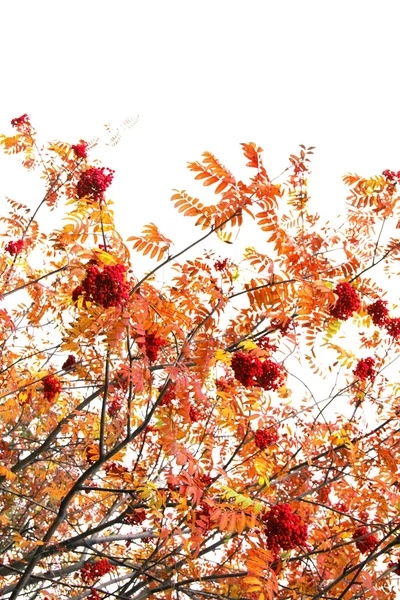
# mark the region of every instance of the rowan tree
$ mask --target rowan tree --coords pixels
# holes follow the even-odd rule
[[[1,217],[3,237],[0,259],[1,276],[0,539],[2,597],[36,599],[106,598],[125,599],[306,599],[395,598],[400,570],[400,477],[397,464],[400,441],[400,391],[396,368],[400,339],[400,312],[385,291],[400,255],[398,185],[400,174],[389,170],[368,179],[354,174],[343,177],[348,189],[346,220],[336,228],[312,213],[307,187],[312,149],[302,146],[279,177],[271,179],[262,163],[262,149],[252,143],[241,144],[250,176],[246,182],[237,179],[211,152],[204,152],[201,162],[188,163],[196,179],[215,190],[215,202],[203,202],[182,191],[174,191],[171,202],[193,230],[192,242],[187,249],[176,246],[152,222],[125,242],[115,228],[109,189],[118,173],[90,158],[94,146],[85,142],[40,144],[28,115],[12,119],[13,132],[0,137],[4,153],[21,155],[23,167],[40,173],[45,191],[41,200],[29,207],[8,198],[9,212]],[[263,253],[248,244],[243,257],[232,259],[212,249],[218,237],[222,249],[234,240],[239,227],[242,237],[256,225]],[[137,252],[154,261],[140,278],[135,268]]]

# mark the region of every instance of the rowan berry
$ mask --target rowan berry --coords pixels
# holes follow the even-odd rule
[[[11,122],[12,127],[16,128],[25,125],[29,126],[30,124],[29,117],[27,114],[23,114],[23,115],[17,118],[12,119]]]
[[[43,392],[44,396],[47,401],[52,402],[57,394],[61,391],[61,382],[56,376],[52,375],[47,375],[42,381],[43,388]]]
[[[354,376],[358,378],[363,381],[367,379],[374,381],[376,374],[376,370],[373,368],[375,363],[374,359],[371,357],[364,359],[360,359],[356,366],[356,367],[353,371]]]
[[[258,429],[255,434],[255,444],[258,448],[263,449],[274,443],[278,440],[279,436],[277,432],[272,430],[268,428],[264,428],[262,429]]]
[[[76,357],[73,355],[69,355],[66,361],[63,363],[62,368],[64,371],[68,371],[72,369],[76,364]]]
[[[284,550],[289,550],[305,543],[308,535],[308,527],[297,514],[293,513],[289,504],[279,504],[272,507],[268,513],[262,517],[265,524],[264,532],[267,537],[267,545],[272,551],[277,552],[281,549]]]
[[[330,313],[332,317],[345,321],[355,312],[359,310],[361,306],[361,302],[357,293],[351,285],[345,281],[337,285],[334,292],[339,296],[334,306],[330,308]]]
[[[144,348],[146,354],[150,362],[153,362],[157,360],[160,349],[167,344],[166,340],[162,338],[155,333],[146,333],[144,343],[139,344],[140,347]]]
[[[228,260],[226,257],[224,260],[219,260],[214,263],[214,269],[221,272],[221,271],[225,270]]]
[[[394,181],[396,177],[396,173],[394,171],[387,169],[383,171],[382,175],[389,181]]]
[[[107,265],[101,264],[90,264],[86,272],[86,276],[81,285],[77,286],[72,293],[72,301],[77,302],[79,296],[83,295],[85,301],[93,302],[105,308],[121,306],[129,297],[129,284],[125,281],[126,266],[122,264]]]
[[[190,408],[189,413],[189,417],[192,422],[198,422],[201,418],[201,414],[200,412],[195,406],[191,405]]]
[[[246,387],[249,387],[257,384],[257,379],[263,374],[262,363],[258,358],[244,352],[240,351],[234,354],[232,358],[231,365],[236,379]]]
[[[387,307],[387,301],[379,299],[367,307],[367,312],[371,317],[374,324],[378,326],[383,326],[387,323],[389,311]]]
[[[391,318],[386,321],[385,326],[387,333],[392,337],[397,340],[400,336],[400,318],[398,317],[396,318]]]
[[[104,197],[104,193],[111,184],[114,176],[114,170],[102,167],[101,168],[91,167],[84,171],[83,171],[77,184],[77,195],[79,199],[86,197],[93,201],[102,201]]]
[[[81,139],[79,144],[73,145],[71,146],[76,158],[86,159],[87,157],[87,150],[88,146],[87,142],[86,142],[82,140]]]
[[[372,534],[368,535],[368,527],[363,526],[356,529],[353,534],[353,540],[357,540],[356,542],[356,546],[361,553],[366,553],[373,550],[376,546],[378,544],[378,540],[376,536]]]
[[[114,570],[115,566],[111,565],[107,557],[93,563],[86,563],[80,570],[81,577],[84,583],[90,583],[98,579],[104,575]]]
[[[7,252],[12,256],[18,255],[21,251],[24,246],[24,240],[21,239],[17,240],[11,241],[7,243],[4,249]]]
[[[269,358],[262,361],[257,357],[247,353],[239,351],[232,356],[231,366],[234,372],[236,379],[246,387],[257,385],[266,390],[275,390],[282,386],[284,381],[284,376],[280,366]]]

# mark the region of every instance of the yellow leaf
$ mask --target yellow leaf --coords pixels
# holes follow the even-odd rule
[[[240,341],[239,347],[244,348],[242,349],[250,351],[252,350],[258,347],[257,346],[252,340],[245,340],[241,342]]]
[[[215,361],[219,361],[229,365],[231,362],[231,354],[220,349],[215,353]]]

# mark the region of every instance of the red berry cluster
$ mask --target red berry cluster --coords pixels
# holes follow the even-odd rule
[[[379,299],[367,307],[367,312],[371,317],[374,324],[380,327],[385,327],[387,334],[396,339],[400,336],[400,318],[389,318],[389,311],[387,307],[387,301]]]
[[[47,375],[42,381],[43,388],[43,392],[44,396],[47,401],[52,402],[57,394],[61,391],[61,382],[56,376],[52,375]]]
[[[205,486],[208,486],[212,484],[214,480],[209,474],[203,474],[200,478],[201,483]]]
[[[387,307],[387,301],[379,299],[367,307],[367,312],[371,317],[374,324],[378,326],[383,326],[387,323],[389,311]]]
[[[87,157],[87,151],[88,145],[86,141],[80,140],[80,144],[72,145],[72,150],[73,150],[76,157],[77,158],[86,159]]]
[[[234,372],[235,378],[246,387],[249,387],[253,385],[257,385],[257,380],[262,374],[262,364],[259,359],[245,352],[240,351],[235,353],[233,357],[232,356],[231,366]]]
[[[20,240],[11,241],[7,243],[4,249],[7,252],[12,256],[18,255],[21,251],[24,246],[24,242],[22,239],[18,239]]]
[[[154,362],[157,359],[160,349],[167,344],[166,340],[162,338],[155,333],[146,333],[145,338],[145,343],[140,345],[144,348],[147,356],[150,362]]]
[[[279,330],[282,336],[282,337],[286,336],[291,329],[293,329],[294,323],[294,321],[290,318],[286,317],[283,321],[280,319],[272,319],[271,321],[271,325],[274,329]]]
[[[257,345],[265,351],[274,352],[277,350],[277,346],[271,342],[268,336],[264,336],[256,340]]]
[[[231,364],[236,379],[246,387],[257,385],[266,390],[275,390],[282,386],[284,382],[284,377],[280,366],[269,358],[262,361],[257,357],[240,351],[234,354]]]
[[[201,418],[201,414],[199,410],[195,406],[191,405],[190,408],[189,413],[189,417],[192,422],[198,422]]]
[[[345,281],[337,285],[334,292],[338,295],[338,299],[333,307],[331,307],[330,312],[332,317],[345,321],[355,312],[359,310],[361,306],[361,302],[357,293],[351,285]]]
[[[400,318],[398,317],[396,318],[392,318],[388,319],[385,325],[385,326],[387,333],[395,339],[398,339],[400,336]]]
[[[258,429],[255,434],[255,444],[258,448],[263,449],[276,442],[280,438],[277,432],[264,427],[263,429]]]
[[[30,125],[29,117],[27,114],[23,114],[23,115],[17,118],[12,119],[11,122],[12,127],[16,128],[24,125]]]
[[[100,593],[94,588],[93,589],[92,587],[91,592],[87,597],[87,600],[100,600],[102,597]]]
[[[289,504],[279,504],[272,507],[267,514],[262,517],[265,524],[264,532],[267,537],[267,546],[276,553],[279,549],[286,550],[293,549],[306,542],[308,534],[308,530],[307,526],[297,514],[293,513]]]
[[[346,503],[342,502],[340,502],[336,504],[335,503],[334,507],[336,510],[346,513],[350,512],[349,511],[349,507]]]
[[[360,359],[356,366],[357,367],[353,370],[353,374],[358,378],[363,381],[367,379],[374,381],[376,374],[374,367],[375,362],[372,357],[369,357],[365,359]]]
[[[372,534],[368,535],[368,528],[364,526],[357,528],[353,534],[353,540],[357,540],[356,542],[356,546],[361,553],[366,553],[373,550],[376,546],[378,544],[378,540],[376,536]],[[362,537],[364,539],[358,539]]]
[[[126,513],[123,518],[123,522],[126,524],[133,525],[139,525],[145,521],[146,519],[146,515],[145,510],[135,510],[130,507],[129,507]]]
[[[123,302],[129,298],[129,285],[125,279],[125,275],[127,268],[123,264],[109,265],[104,265],[101,270],[97,264],[91,264],[86,271],[86,276],[81,285],[74,289],[72,293],[72,298],[75,303],[82,294],[86,301],[90,301],[107,308],[120,306]]]
[[[227,267],[228,259],[226,258],[223,260],[219,260],[214,263],[214,269],[221,272],[222,271]]]
[[[76,357],[73,355],[69,355],[66,361],[63,363],[62,368],[64,371],[68,371],[72,369],[76,364]]]
[[[107,558],[104,558],[94,563],[86,563],[80,570],[80,574],[82,579],[85,583],[89,583],[114,570],[115,566],[111,565]]]
[[[114,170],[102,167],[100,168],[91,167],[84,172],[83,171],[77,184],[77,194],[78,198],[88,197],[93,201],[102,201],[104,197],[104,193],[111,184],[114,176]]]
[[[113,399],[112,399],[107,408],[107,414],[111,417],[115,416],[118,412],[119,413],[122,407],[123,403],[123,397],[122,397],[118,395],[114,395]]]
[[[159,406],[168,406],[168,407],[172,405],[172,401],[176,399],[176,391],[175,386],[174,384],[170,384],[167,389],[162,398],[159,404]],[[159,393],[164,388],[161,385],[158,389]]]
[[[382,174],[387,180],[392,182],[394,183],[398,183],[400,180],[400,171],[397,172],[397,173],[391,170],[387,169],[385,170],[384,170]]]

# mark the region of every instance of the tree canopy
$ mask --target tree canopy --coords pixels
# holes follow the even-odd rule
[[[126,240],[117,232],[108,188],[119,174],[91,159],[93,144],[60,142],[41,145],[28,115],[12,119],[10,134],[0,137],[3,152],[22,157],[22,166],[41,174],[44,196],[30,207],[7,197],[8,212],[2,214],[0,337],[1,360],[0,449],[0,588],[3,599],[178,599],[306,599],[395,598],[400,574],[400,476],[397,463],[400,443],[400,387],[397,364],[400,339],[400,312],[388,292],[400,258],[398,173],[390,170],[368,178],[348,173],[343,179],[348,188],[346,219],[337,227],[311,212],[308,185],[313,148],[300,147],[279,176],[271,178],[262,162],[262,149],[252,142],[242,144],[249,180],[238,180],[210,151],[188,166],[194,178],[215,191],[215,203],[203,201],[175,189],[171,200],[194,233],[187,248],[179,248],[179,230],[173,243],[151,222]],[[235,260],[215,251],[215,238],[232,245],[238,230],[250,240],[243,256]],[[150,259],[144,277],[134,271],[137,253]],[[250,243],[262,241],[262,252]]]

